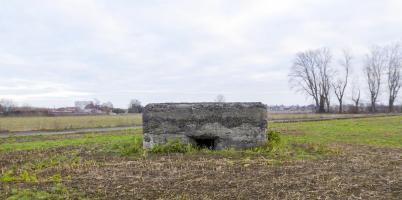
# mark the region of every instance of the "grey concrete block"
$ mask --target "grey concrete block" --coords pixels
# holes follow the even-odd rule
[[[144,141],[143,148],[151,148],[156,144],[164,144],[171,140],[179,140],[184,143],[189,143],[198,146],[219,150],[227,148],[243,149],[255,146],[266,141],[267,117],[267,110],[265,105],[259,102],[247,103],[238,102],[240,103],[168,103],[148,104],[145,108],[143,114]]]

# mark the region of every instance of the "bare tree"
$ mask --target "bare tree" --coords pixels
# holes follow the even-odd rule
[[[94,98],[92,102],[95,107],[99,107],[101,104],[100,100],[99,100],[96,98]]]
[[[358,84],[353,84],[352,89],[352,96],[351,98],[354,103],[355,114],[356,113],[360,112],[359,111],[359,106],[361,95],[361,93],[360,88],[356,85]]]
[[[401,82],[402,60],[402,56],[401,45],[398,43],[391,45],[386,48],[387,54],[386,63],[388,83],[389,101],[389,112],[393,112],[394,110],[394,103],[399,91],[401,87]]]
[[[109,102],[102,103],[102,107],[113,108],[114,107],[112,102],[108,101]]]
[[[327,91],[326,89],[327,92],[325,92],[325,98],[324,96],[326,108],[326,112],[330,112],[330,95],[329,97],[331,87],[329,87]]]
[[[319,83],[316,60],[316,52],[313,50],[307,50],[309,51],[301,52],[297,53],[296,57],[293,63],[293,65],[289,74],[289,81],[291,84],[292,88],[294,88],[298,91],[306,94],[312,97],[315,103],[316,109],[318,109],[320,104]],[[319,112],[321,110],[316,110]]]
[[[342,75],[344,76],[342,78],[338,77],[338,79],[332,84],[333,86],[335,95],[338,100],[339,104],[339,113],[342,113],[343,111],[343,99],[348,83],[349,73],[352,57],[349,51],[345,50],[343,52],[343,57],[340,61],[340,65],[341,65],[344,71]]]
[[[132,99],[132,101],[131,99],[128,108],[129,106],[129,108],[134,105],[141,105],[141,102],[140,101],[136,99]]]
[[[28,103],[23,103],[21,106],[22,108],[26,108],[30,109],[33,107]]]
[[[112,102],[108,101],[109,102],[102,103],[101,107],[100,105],[100,110],[101,110],[109,114],[111,113],[114,107]]]
[[[377,46],[371,49],[370,53],[366,55],[366,58],[364,70],[366,74],[371,104],[371,110],[372,112],[376,112],[376,105],[377,101],[380,91],[382,79],[382,72],[384,68],[385,64],[385,52],[383,48]]]
[[[143,106],[142,106],[140,101],[136,99],[132,99],[129,104],[128,107],[128,113],[141,113],[143,110]]]
[[[321,88],[323,95],[322,99],[323,97],[327,110],[325,111],[329,112],[330,110],[330,94],[333,71],[330,67],[330,63],[332,58],[332,56],[327,48],[322,48],[321,51],[318,51],[317,63],[318,63],[320,73],[321,81]]]
[[[215,100],[215,102],[225,102],[225,98],[224,95],[220,94],[218,95],[217,96]]]
[[[324,48],[313,50],[308,50],[304,52],[297,53],[293,65],[289,74],[289,81],[291,84],[292,88],[294,88],[298,91],[306,94],[314,100],[316,107],[316,112],[325,112],[325,107],[327,104],[327,110],[329,110],[329,97],[331,85],[330,82],[331,75],[330,62],[332,57],[328,49]]]
[[[1,99],[0,101],[0,105],[4,113],[7,114],[13,110],[13,107],[14,109],[17,105],[13,100],[9,99]]]

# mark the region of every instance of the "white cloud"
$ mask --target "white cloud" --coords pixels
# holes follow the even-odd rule
[[[46,101],[50,99],[54,99],[67,98],[71,100],[75,98],[84,97],[89,97],[91,94],[87,92],[78,91],[71,88],[67,85],[60,83],[51,82],[45,81],[31,81],[23,79],[9,79],[0,81],[0,98],[11,99],[15,100],[19,103],[26,103],[32,101],[42,101],[45,103],[39,104],[42,106],[49,106]]]
[[[206,101],[214,99],[218,93],[226,94],[228,101],[261,101],[274,104],[298,104],[309,103],[304,96],[295,93],[288,88],[287,74],[295,53],[306,49],[326,46],[333,49],[334,53],[344,48],[350,48],[358,58],[355,65],[361,65],[360,59],[372,44],[400,40],[402,36],[402,27],[399,26],[402,20],[401,4],[398,0],[382,1],[333,1],[329,0],[321,1],[306,0],[300,1],[285,0],[277,1],[272,0],[240,1],[219,0],[191,1],[178,0],[168,1],[142,1],[66,0],[52,1],[48,0],[41,4],[27,1],[5,1],[0,8],[0,89],[0,97],[9,97],[42,105],[71,105],[76,98],[98,98],[105,101],[113,101],[115,105],[125,106],[130,98],[138,98],[144,102],[173,101]]]

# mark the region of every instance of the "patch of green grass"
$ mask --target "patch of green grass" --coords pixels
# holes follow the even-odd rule
[[[61,183],[62,181],[62,177],[60,173],[56,174],[54,174],[54,175],[50,177],[51,181],[55,183]]]
[[[74,139],[81,138],[87,135],[92,135],[96,134],[97,135],[118,134],[123,134],[142,133],[142,129],[140,128],[126,128],[128,129],[118,130],[114,130],[106,132],[83,133],[65,134],[61,134],[47,135],[45,134],[41,135],[21,136],[13,136],[2,138],[0,138],[0,147],[2,144],[11,143],[20,143],[25,142],[44,141],[59,140],[68,139]]]
[[[192,152],[193,154],[210,155],[217,155],[227,157],[241,156],[241,153],[244,151],[237,150],[233,148],[229,148],[221,150],[218,151],[205,148],[201,149],[197,149],[195,148],[196,151]]]
[[[109,148],[108,151],[113,153],[117,153],[122,156],[134,156],[143,154],[144,151],[142,145],[142,137],[133,137],[119,143],[116,143]]]
[[[70,154],[68,156],[64,155],[59,155],[51,156],[47,158],[34,160],[30,162],[28,162],[20,166],[19,168],[30,171],[39,171],[44,169],[55,168],[59,167],[63,165],[67,165],[72,166],[70,167],[76,166],[82,163],[82,158],[76,155],[72,152],[71,151],[66,153]]]
[[[60,184],[57,184],[53,187],[52,187],[50,191],[46,191],[29,189],[13,189],[7,199],[8,200],[54,200],[73,199],[78,199],[82,200],[86,199],[83,194],[78,192],[69,190],[64,186]]]
[[[385,147],[402,147],[402,116],[396,116],[392,117],[382,117],[358,119],[336,120],[313,122],[278,123],[270,123],[269,126],[270,130],[275,130],[283,133],[282,139],[286,142],[308,143],[331,144],[339,143],[348,144],[354,144],[369,145]]]
[[[2,143],[0,147],[0,152],[6,152],[26,150],[45,149],[53,148],[57,147],[70,146],[106,145],[110,145],[119,144],[129,140],[136,137],[140,138],[142,136],[138,135],[143,131],[140,129],[134,129],[130,133],[118,134],[101,134],[97,133],[89,134],[82,134],[80,137],[67,139],[56,139],[35,141],[15,142],[6,143]]]
[[[173,140],[163,145],[155,145],[149,152],[153,154],[163,154],[178,153],[196,155],[215,155],[227,157],[267,157],[280,160],[309,159],[319,158],[325,156],[339,153],[339,150],[328,147],[325,145],[313,143],[300,143],[292,141],[281,140],[282,135],[276,131],[269,131],[267,134],[268,140],[265,142],[255,147],[243,150],[238,150],[231,148],[218,151],[204,148],[197,148],[191,145],[182,143],[178,140]]]
[[[32,183],[37,182],[36,174],[32,173],[30,173],[26,170],[23,170],[19,175],[15,175],[13,171],[12,170],[8,170],[3,174],[0,175],[0,182],[30,182]]]
[[[283,135],[277,131],[270,130],[268,133],[268,141],[256,147],[244,150],[243,154],[246,156],[263,156],[273,158],[279,161],[282,160],[289,160],[310,159],[314,159],[326,156],[335,154],[339,154],[339,150],[335,148],[320,144],[311,142],[309,143],[301,143],[294,141],[284,140],[282,139]]]
[[[100,152],[107,152],[117,154],[121,156],[128,156],[133,157],[144,155],[145,152],[142,147],[142,142],[141,129],[135,129],[131,132],[122,134],[85,134],[71,138],[63,138],[63,136],[49,136],[48,140],[44,139],[45,140],[36,140],[31,142],[27,141],[21,142],[4,143],[0,148],[0,152],[20,151],[25,150],[46,149],[67,146],[84,146],[88,147],[92,146],[101,147],[97,149]],[[291,145],[300,141],[292,141],[287,139],[283,140],[278,131],[268,131],[268,141],[256,147],[245,150],[225,149],[226,150],[217,151],[206,149],[199,149],[188,144],[183,144],[176,140],[170,141],[164,145],[156,145],[147,152],[154,154],[168,154],[172,153],[195,154],[217,155],[226,156],[237,156],[246,155],[250,156],[291,157],[290,155],[296,155],[301,154],[305,155],[313,153],[311,151],[303,152],[299,146],[297,152]],[[74,157],[56,156],[40,162],[30,163],[34,166],[23,166],[28,170],[35,170],[60,165],[60,163],[73,163],[75,159],[79,159],[79,157]],[[58,141],[57,137],[61,137]],[[309,142],[313,144],[314,146],[314,142]]]
[[[63,178],[69,179],[69,176],[63,176],[59,173],[54,174],[53,171],[57,171],[64,168],[73,169],[78,169],[84,167],[90,166],[94,166],[98,163],[94,160],[86,159],[77,156],[74,150],[68,150],[61,154],[49,155],[49,157],[45,156],[41,157],[22,163],[16,163],[12,165],[7,166],[3,166],[0,172],[0,182],[8,183],[9,182],[22,182],[33,183],[48,182],[61,183]],[[35,153],[31,154],[34,155]]]
[[[59,197],[55,197],[49,193],[44,191],[34,191],[27,189],[23,189],[25,190],[13,190],[11,194],[12,195],[8,197],[7,200],[38,200],[55,199]],[[61,199],[60,197],[59,199]]]
[[[196,151],[196,150],[192,145],[188,144],[184,144],[182,143],[178,140],[171,140],[173,141],[168,141],[168,143],[163,145],[158,145],[160,144],[154,145],[152,149],[150,149],[150,152],[154,154],[160,154],[179,153],[188,153]]]
[[[17,177],[13,175],[13,171],[9,170],[7,171],[6,171],[2,174],[1,174],[0,178],[0,182],[12,182],[18,180],[18,177]]]

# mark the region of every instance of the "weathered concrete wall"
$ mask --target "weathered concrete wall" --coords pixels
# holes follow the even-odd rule
[[[266,142],[267,114],[266,106],[261,103],[163,103],[159,104],[148,104],[145,108],[143,114],[144,141],[143,144],[144,148],[150,148],[155,144],[164,144],[171,140],[179,139],[184,143],[190,143],[196,145],[206,145],[200,143],[213,142],[211,148],[218,150],[228,148],[242,149],[254,146],[261,142]]]

